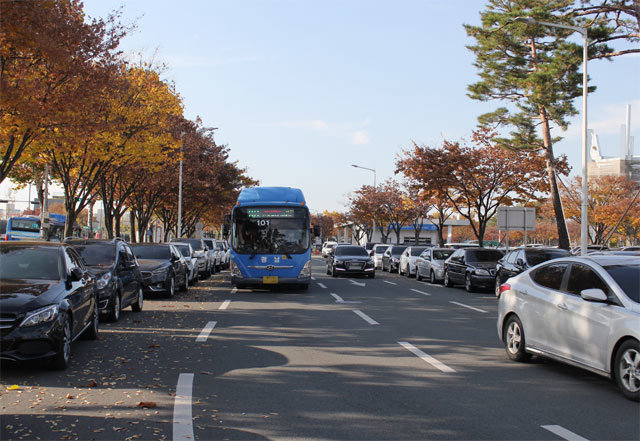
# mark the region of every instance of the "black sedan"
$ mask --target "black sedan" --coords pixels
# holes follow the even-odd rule
[[[78,254],[68,245],[59,243],[18,241],[14,242],[0,242],[0,360],[22,361],[29,360],[47,360],[53,369],[65,369],[70,363],[72,342],[81,335],[93,340],[97,339],[99,327],[98,304],[95,286],[95,279],[87,270]]]
[[[399,268],[400,261],[400,257],[407,247],[406,245],[395,245],[388,248],[384,253],[382,257],[382,270],[390,272],[397,272]]]
[[[375,278],[375,271],[374,262],[365,248],[361,246],[342,245],[336,247],[334,253],[327,258],[327,274],[336,277],[340,275],[365,275],[371,278]]]
[[[444,283],[447,287],[451,287],[455,284],[463,284],[468,292],[472,292],[479,288],[493,288],[495,279],[495,274],[497,262],[504,256],[504,252],[500,250],[488,248],[473,247],[471,248],[461,248],[456,250],[444,263]]]
[[[496,296],[499,297],[500,293],[500,286],[510,278],[515,276],[534,266],[546,261],[557,258],[571,256],[571,253],[567,250],[555,248],[549,248],[537,247],[535,248],[523,248],[510,250],[505,256],[498,261],[496,266],[495,287]]]
[[[146,293],[161,293],[170,297],[174,297],[176,285],[184,291],[188,290],[189,280],[187,263],[178,250],[172,244],[132,244],[131,248],[138,261],[142,276],[143,288]]]

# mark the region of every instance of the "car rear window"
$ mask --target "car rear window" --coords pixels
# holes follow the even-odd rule
[[[636,265],[609,265],[603,267],[612,277],[629,298],[635,302],[640,304],[640,267]]]
[[[527,261],[530,266],[534,266],[540,263],[557,258],[570,256],[571,254],[569,251],[561,249],[547,250],[526,249],[525,253]]]
[[[0,279],[28,279],[59,280],[61,273],[58,248],[38,247],[9,247],[1,249],[0,266]]]
[[[472,262],[496,262],[503,257],[504,254],[498,250],[468,250],[466,253],[467,261]]]
[[[367,250],[362,247],[354,246],[341,246],[336,248],[335,255],[338,256],[368,256]]]
[[[133,252],[137,258],[142,259],[160,259],[169,260],[171,256],[170,250],[168,246],[136,246],[131,246]]]

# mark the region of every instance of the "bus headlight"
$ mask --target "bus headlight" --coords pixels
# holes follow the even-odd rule
[[[298,276],[298,278],[306,278],[311,276],[311,260],[307,261],[301,270]]]
[[[239,278],[243,278],[242,272],[241,271],[238,266],[233,262],[235,261],[230,261],[230,272],[232,277]]]

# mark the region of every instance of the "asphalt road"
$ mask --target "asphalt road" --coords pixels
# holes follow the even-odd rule
[[[496,332],[497,303],[491,292],[469,294],[458,288],[452,289],[378,271],[375,279],[351,279],[326,277],[322,260],[314,257],[312,285],[308,291],[233,291],[224,272],[171,299],[147,298],[142,314],[125,311],[117,324],[102,323],[99,342],[79,340],[73,344],[72,366],[63,372],[47,371],[34,364],[2,364],[0,400],[1,440],[93,440],[173,439],[180,440],[246,439],[389,440],[403,439],[572,440],[640,440],[640,405],[626,400],[611,381],[588,372],[539,358],[525,364],[508,361]]]

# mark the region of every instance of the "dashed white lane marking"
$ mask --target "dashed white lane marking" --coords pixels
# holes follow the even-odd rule
[[[220,305],[219,310],[223,310],[227,309],[227,308],[231,302],[231,300],[226,300]]]
[[[351,283],[358,286],[365,287],[366,285],[366,283],[364,282],[356,282],[355,280],[349,279],[348,279]]]
[[[487,313],[487,311],[477,308],[454,301],[450,301],[450,303],[473,310],[484,313]]]
[[[173,441],[194,441],[194,436],[192,421],[192,390],[194,375],[193,373],[183,373],[179,375],[174,402],[173,423]]]
[[[231,290],[231,294],[233,294],[237,293],[237,289],[238,291],[237,287],[235,287]]]
[[[218,322],[214,321],[209,321],[205,327],[203,329],[199,335],[196,340],[198,342],[203,342],[207,340],[211,332]]]
[[[412,353],[441,371],[447,373],[452,373],[457,372],[448,366],[427,354],[422,351],[411,344],[407,342],[397,342],[406,349],[412,352]]]
[[[394,282],[392,282],[390,281],[384,280],[384,284],[385,283],[392,285],[398,285]]]
[[[415,289],[412,288],[411,291],[427,296],[430,296],[431,294],[426,292]]]
[[[371,325],[378,325],[379,323],[374,320],[370,317],[361,311],[359,310],[353,310],[353,312],[359,316],[364,320],[366,321]]]
[[[315,277],[311,276],[311,280],[315,281],[316,280]]]
[[[321,288],[325,289],[327,288],[324,284],[319,282],[318,284]]]
[[[335,298],[336,302],[344,302],[344,300],[338,295],[334,293],[330,293],[331,296]]]
[[[558,425],[541,425],[542,428],[551,432],[566,440],[571,441],[588,441],[587,439],[572,432]]]

